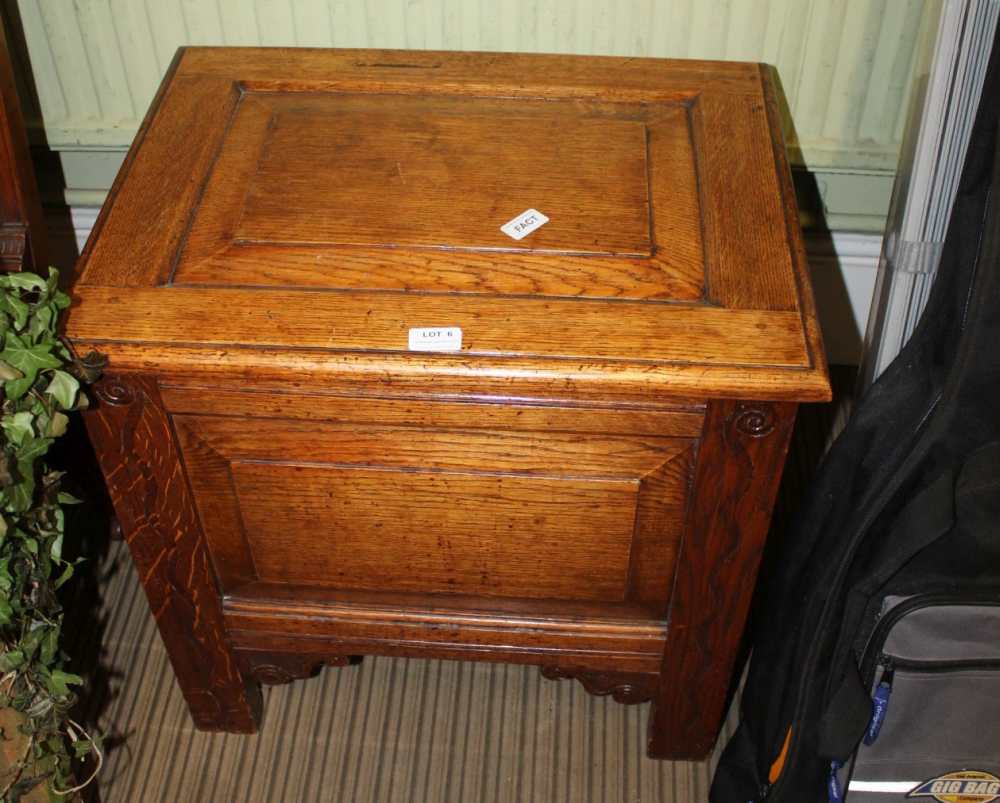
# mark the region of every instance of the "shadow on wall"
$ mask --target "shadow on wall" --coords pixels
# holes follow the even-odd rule
[[[822,189],[817,183],[815,174],[807,169],[793,167],[792,176],[800,218],[806,227],[805,242],[814,294],[828,358],[831,364],[860,365],[868,312],[873,293],[880,248],[880,239],[871,235],[857,235],[831,231],[827,223]],[[777,95],[784,136],[791,159],[797,155],[800,162],[799,140],[779,75],[775,73],[777,80]]]

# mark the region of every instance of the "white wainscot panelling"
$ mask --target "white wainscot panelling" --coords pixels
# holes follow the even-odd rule
[[[776,65],[795,126],[791,146],[793,160],[814,170],[826,167],[894,170],[908,101],[914,82],[912,63],[922,13],[937,0],[129,0],[127,0],[17,0],[39,101],[34,117],[43,119],[47,141],[54,149],[127,147],[177,47],[185,44],[463,49],[753,60]]]

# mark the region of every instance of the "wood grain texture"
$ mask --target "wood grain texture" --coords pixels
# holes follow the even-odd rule
[[[672,409],[617,409],[600,406],[519,403],[509,397],[491,402],[460,398],[445,401],[422,398],[397,399],[374,396],[336,395],[323,388],[288,390],[230,385],[160,385],[161,397],[170,413],[309,420],[387,426],[407,426],[420,429],[438,427],[467,430],[481,429],[567,432],[613,435],[644,435],[658,437],[696,438],[701,435],[705,404],[692,401]]]
[[[728,309],[797,310],[799,302],[789,251],[784,208],[775,169],[771,140],[781,132],[770,130],[764,99],[706,94],[698,98],[691,111],[701,185],[701,201],[707,253],[709,298]]]
[[[451,474],[236,463],[233,467],[234,481],[258,577],[264,581],[310,585],[539,598],[622,600],[626,592],[637,493],[634,483],[618,480],[581,480]]]
[[[705,268],[698,216],[697,180],[685,107],[475,98],[474,104],[452,96],[244,94],[177,263],[173,283],[230,286],[312,287],[551,296],[694,300],[702,298]],[[550,221],[524,241],[511,240],[499,226],[529,208],[541,209]]]
[[[512,402],[566,403],[643,408],[670,408],[684,404],[703,404],[706,398],[752,397],[767,400],[798,401],[828,401],[831,391],[825,367],[792,371],[763,366],[687,364],[639,364],[626,362],[477,356],[473,361],[462,356],[372,352],[357,354],[304,349],[293,352],[270,348],[213,347],[167,344],[132,344],[74,339],[80,354],[95,348],[109,354],[117,367],[134,372],[155,372],[176,383],[241,382],[249,386],[281,390],[322,389],[359,396],[485,400]]]
[[[595,432],[538,430],[518,420],[510,430],[448,429],[431,421],[419,428],[372,426],[349,421],[342,423],[258,418],[248,431],[244,418],[176,415],[175,421],[194,496],[225,592],[253,581],[318,588],[439,593],[532,599],[631,601],[663,616],[677,542],[684,525],[693,441],[650,435],[606,435],[626,413],[587,410]],[[441,421],[461,414],[461,406],[440,416]],[[409,403],[427,416],[427,403]],[[603,428],[595,425],[603,415],[609,419]]]
[[[795,406],[786,404],[715,402],[709,406],[696,469],[690,521],[677,564],[660,684],[650,718],[648,745],[650,757],[702,757],[710,751],[717,735],[735,656],[747,614],[770,517],[794,421]]]
[[[239,75],[250,90],[284,91],[289,86],[309,86],[309,91],[420,92],[488,96],[494,93],[521,98],[564,97],[625,100],[683,100],[707,89],[729,94],[756,94],[760,88],[755,64],[659,59],[438,51],[341,49],[211,48],[184,48],[181,74],[220,77]]]
[[[104,341],[107,354],[114,359],[114,342],[145,341],[154,353],[159,344],[190,344],[335,350],[406,352],[409,327],[457,325],[463,329],[463,355],[592,360],[606,358],[633,364],[694,363],[705,366],[752,365],[794,370],[808,381],[811,364],[804,342],[800,314],[796,311],[727,310],[711,306],[630,302],[603,304],[593,300],[525,299],[515,303],[499,297],[465,296],[459,304],[449,296],[393,293],[298,291],[183,287],[130,289],[89,287],[78,289],[79,306],[70,310],[68,321],[75,339],[85,342]]]
[[[230,80],[201,77],[183,77],[168,73],[162,92],[154,103],[110,193],[116,201],[102,207],[93,234],[78,263],[81,281],[124,287],[141,287],[166,281],[172,270],[176,251],[186,230],[191,206],[197,202],[205,174],[214,159],[239,96],[239,90]]]
[[[781,121],[778,97],[780,82],[776,69],[771,66],[761,64],[760,70],[766,110],[772,134],[772,148],[784,211],[784,221],[797,288],[805,338],[811,361],[818,371],[828,375],[826,355],[810,278],[809,267],[802,230],[798,223],[799,210]]]
[[[224,628],[221,605],[204,538],[193,507],[168,416],[161,407],[155,380],[149,378],[105,376],[94,390],[98,402],[85,418],[120,522],[183,693],[196,723],[201,729],[255,732],[262,705],[258,686],[241,674]]]
[[[405,607],[355,601],[310,603],[288,598],[270,600],[251,597],[242,592],[225,598],[226,624],[236,649],[339,655],[400,655],[549,665],[590,671],[646,674],[658,671],[664,643],[665,623],[653,619],[614,619],[614,609],[605,608],[603,616],[572,616],[557,613],[536,602],[537,612],[518,615],[507,613],[477,613],[439,606],[435,595],[426,595]]]

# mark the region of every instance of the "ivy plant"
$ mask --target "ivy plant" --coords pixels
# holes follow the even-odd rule
[[[70,420],[67,413],[87,406],[80,382],[93,379],[93,366],[76,359],[57,333],[60,314],[69,304],[69,299],[58,287],[58,272],[52,268],[47,278],[28,273],[0,274],[0,373],[2,408],[0,412],[0,667],[0,709],[13,710],[17,733],[5,732],[0,737],[17,743],[19,759],[0,774],[0,800],[15,802],[32,789],[47,783],[50,794],[70,796],[83,786],[73,783],[75,764],[93,752],[97,769],[101,762],[100,744],[70,717],[82,679],[66,670],[66,656],[59,650],[63,613],[56,591],[73,576],[74,562],[64,558],[64,506],[79,501],[60,489],[62,473],[48,468],[44,458],[55,440],[65,433]]]

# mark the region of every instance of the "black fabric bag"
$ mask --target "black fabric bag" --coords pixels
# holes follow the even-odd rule
[[[857,406],[844,431],[828,452],[789,532],[765,558],[753,619],[751,664],[743,697],[741,725],[722,756],[711,790],[711,803],[819,803],[828,799],[831,770],[850,761],[872,718],[871,676],[876,670],[864,655],[888,599],[937,594],[943,599],[1000,600],[1000,328],[1000,163],[998,129],[1000,106],[1000,48],[995,43],[936,281],[922,319],[908,344]]]

